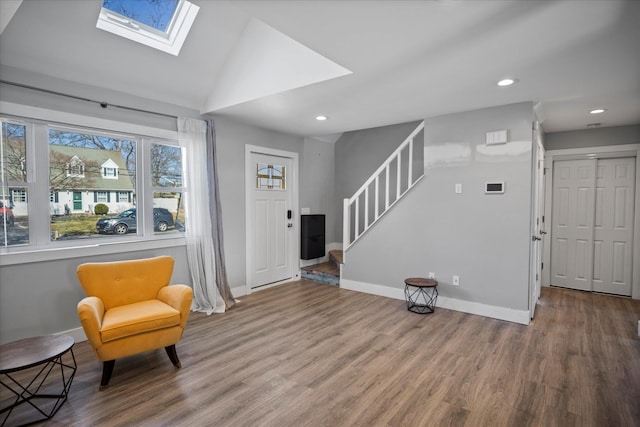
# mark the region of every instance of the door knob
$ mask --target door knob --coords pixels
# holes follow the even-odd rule
[[[532,236],[532,241],[538,241],[543,240],[539,237],[537,236]]]

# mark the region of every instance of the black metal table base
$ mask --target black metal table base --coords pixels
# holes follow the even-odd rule
[[[15,395],[15,400],[8,406],[0,409],[0,415],[5,414],[0,427],[7,425],[17,425],[13,422],[6,424],[13,412],[15,418],[19,417],[20,426],[31,425],[52,418],[67,399],[68,395],[77,367],[73,350],[71,347],[68,351],[45,363],[33,368],[33,372],[29,371],[29,377],[35,373],[32,379],[25,378],[25,370],[0,374],[0,384]],[[54,377],[58,372],[62,383],[62,390],[58,393],[46,393],[53,388],[57,389]],[[24,404],[28,405],[32,408],[27,411],[13,411]],[[33,415],[40,416],[36,419],[32,419]],[[64,361],[65,356],[70,360]],[[47,381],[51,374],[51,380]],[[41,403],[41,399],[47,401]],[[29,420],[25,420],[28,416]]]
[[[406,284],[405,287],[405,297],[408,310],[419,314],[429,314],[434,312],[437,300],[438,292],[436,287],[418,287]]]

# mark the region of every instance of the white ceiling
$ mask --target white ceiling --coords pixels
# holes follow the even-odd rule
[[[24,0],[0,36],[0,64],[200,110],[234,117],[244,122],[297,135],[322,135],[416,120],[450,113],[531,100],[542,105],[545,132],[584,129],[588,123],[601,122],[603,127],[640,123],[640,1],[630,0],[527,0],[321,1],[254,1],[190,0],[201,8],[179,56],[171,56],[95,28],[102,0]],[[243,102],[216,110],[214,99],[221,90],[234,86],[247,92],[251,87],[229,78],[235,74],[264,75],[265,80],[287,78],[281,66],[266,67],[263,73],[235,73],[240,56],[247,59],[246,29],[256,20],[352,73],[277,93],[266,91],[244,94]],[[512,87],[500,88],[494,84],[504,76],[514,76],[520,81]],[[594,117],[587,112],[596,107],[606,108],[608,112]],[[320,123],[313,118],[321,113],[330,119]]]

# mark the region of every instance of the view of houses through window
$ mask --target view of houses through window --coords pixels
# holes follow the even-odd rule
[[[13,242],[29,243],[29,219],[27,213],[27,203],[28,197],[27,174],[26,128],[23,124],[3,122],[0,142],[0,243],[4,244]],[[14,233],[9,232],[16,229]]]
[[[49,242],[77,239],[103,238],[116,235],[144,235],[146,230],[153,230],[153,234],[183,233],[185,224],[182,182],[182,149],[168,142],[149,141],[141,137],[132,137],[47,125],[47,145],[39,141],[29,142],[30,129],[41,124],[12,122],[3,119],[0,149],[1,178],[0,195],[1,246],[26,245],[30,244],[29,220],[43,218],[41,212],[34,211],[34,206],[48,206],[49,230]],[[28,154],[30,147],[34,149],[48,148],[48,177],[33,173]],[[48,194],[48,201],[36,204],[29,193],[46,185],[49,191],[37,194]],[[143,203],[137,191],[142,191],[153,200]],[[148,157],[146,161],[140,162],[143,152]],[[141,164],[148,165],[143,172],[139,170]],[[154,206],[145,212],[144,206]]]

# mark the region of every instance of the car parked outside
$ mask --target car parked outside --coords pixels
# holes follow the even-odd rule
[[[124,211],[115,217],[100,218],[96,224],[96,229],[99,234],[117,234],[121,235],[130,232],[134,232],[137,230],[136,209],[132,208]],[[154,230],[164,232],[171,228],[175,228],[175,222],[173,216],[169,210],[165,208],[153,208],[154,224]]]

